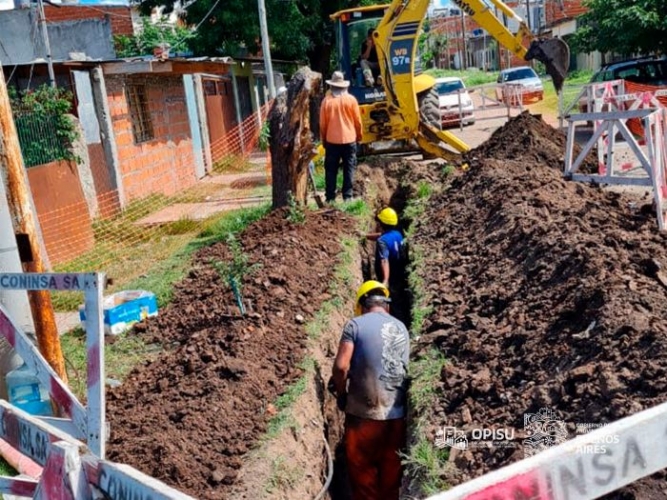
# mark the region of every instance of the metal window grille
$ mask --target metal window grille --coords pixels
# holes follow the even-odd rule
[[[126,92],[135,144],[141,143],[154,139],[154,134],[150,112],[149,111],[145,85],[141,84],[131,84],[126,87]]]

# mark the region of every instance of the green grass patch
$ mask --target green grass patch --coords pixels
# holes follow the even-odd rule
[[[440,449],[434,446],[433,442],[424,436],[420,436],[417,442],[411,447],[410,454],[404,458],[403,462],[406,468],[410,484],[419,489],[420,492],[426,496],[430,496],[450,488],[449,486],[442,478],[449,454],[447,449]]]
[[[274,405],[277,413],[269,422],[266,433],[263,437],[264,440],[271,440],[278,436],[284,429],[289,428],[297,429],[298,425],[292,411],[292,408],[300,396],[305,392],[310,376],[314,371],[315,363],[312,358],[305,358],[300,366],[305,372],[294,384],[290,385],[282,395],[278,397]]]
[[[271,472],[269,477],[265,486],[265,493],[272,494],[278,491],[293,488],[304,478],[305,470],[298,466],[292,465],[290,460],[283,456],[279,455],[271,460]]]
[[[184,276],[189,266],[192,253],[198,249],[226,239],[231,234],[236,234],[252,223],[270,212],[270,203],[255,207],[249,207],[223,213],[199,222],[185,219],[173,223],[178,229],[171,232],[179,233],[190,227],[193,230],[180,234],[154,234],[152,239],[140,243],[129,241],[119,243],[100,242],[94,250],[63,266],[56,266],[55,272],[77,272],[104,269],[108,277],[113,279],[113,284],[104,292],[108,294],[125,289],[146,289],[156,294],[159,306],[165,305],[171,298],[171,289],[174,283]],[[83,302],[83,294],[79,292],[56,291],[51,293],[53,304],[56,311],[75,311]]]
[[[342,295],[349,293],[349,290],[353,287],[355,278],[352,272],[353,256],[355,250],[357,246],[357,241],[349,237],[342,237],[341,244],[343,249],[338,257],[339,263],[334,271],[334,277],[328,288],[328,292],[332,294],[332,298],[323,303],[319,310],[316,313],[312,321],[306,324],[305,329],[308,336],[314,340],[318,340],[321,336],[323,332],[329,328],[329,317],[335,311],[340,310],[344,305],[344,301]]]
[[[148,358],[150,353],[142,338],[136,335],[121,334],[115,337],[113,343],[105,344],[105,377],[122,381],[138,363]],[[86,355],[86,340],[85,333],[82,329],[78,328],[61,337],[61,344],[66,364],[70,387],[80,400],[85,401],[87,384],[86,379],[87,372]]]
[[[109,294],[122,289],[137,289],[148,290],[155,293],[160,308],[164,307],[171,301],[173,294],[173,286],[184,277],[191,266],[192,256],[196,250],[233,236],[269,212],[269,204],[258,207],[244,208],[224,213],[208,221],[199,235],[182,235],[183,240],[172,253],[155,262],[141,275],[129,279],[115,280],[113,285],[104,294]],[[107,371],[107,377],[122,380],[138,364],[149,357],[153,351],[151,347],[146,346],[140,336],[123,334],[116,337],[105,346],[105,364]],[[61,341],[71,387],[79,397],[85,395],[86,387],[86,356],[85,333],[80,328],[62,336]],[[82,295],[69,292],[54,295],[54,302],[75,310],[83,301]],[[159,252],[159,247],[165,242],[155,242],[155,251]]]
[[[187,216],[184,216],[175,221],[165,224],[162,228],[164,234],[172,236],[177,235],[186,234],[195,232],[199,230],[201,226],[201,222],[193,219]]]
[[[441,372],[446,363],[444,355],[438,349],[433,348],[428,350],[418,359],[411,362],[410,367],[411,384],[410,391],[410,397],[411,405],[417,414],[425,413],[434,404],[437,394],[437,388],[441,378]]]
[[[249,160],[242,155],[228,154],[213,164],[212,169],[215,174],[233,173],[239,173],[251,170],[253,166]]]
[[[0,475],[5,476],[14,477],[20,474],[17,471],[12,467],[9,464],[4,458],[0,457]]]
[[[249,207],[230,212],[216,221],[208,225],[200,234],[195,246],[200,247],[206,246],[226,239],[230,233],[235,234],[239,233],[252,223],[267,215],[271,210],[271,203],[266,203],[253,207]]]
[[[456,77],[461,78],[467,87],[469,87],[491,83],[496,83],[499,73],[494,71],[488,72],[473,69],[463,70],[431,69],[428,69],[426,73],[436,78],[445,77]]]

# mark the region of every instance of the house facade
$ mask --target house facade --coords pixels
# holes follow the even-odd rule
[[[475,67],[481,69],[496,70],[525,65],[525,61],[503,47],[471,18],[457,8],[449,8],[430,19],[432,33],[447,38],[447,44],[437,59],[438,68],[459,69]],[[526,21],[534,33],[560,37],[565,39],[576,30],[576,18],[587,11],[582,0],[565,0],[561,1],[541,0],[505,2],[517,15]],[[572,55],[571,67],[579,69],[597,69],[600,65],[601,57],[599,53]],[[505,17],[497,7],[493,7],[497,17],[503,21],[510,31],[517,32],[518,23]]]

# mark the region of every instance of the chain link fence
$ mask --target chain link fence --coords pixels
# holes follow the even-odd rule
[[[220,139],[210,145],[211,168],[207,176],[174,193],[167,194],[153,192],[131,200],[121,210],[118,190],[105,186],[101,174],[94,167],[89,182],[95,187],[92,201],[83,196],[55,209],[37,211],[51,265],[55,272],[80,272],[103,271],[114,281],[106,293],[113,293],[122,289],[146,289],[155,292],[160,302],[167,297],[169,290],[152,281],[157,274],[160,279],[184,272],[184,255],[190,252],[190,243],[196,238],[211,238],[220,233],[219,224],[224,213],[236,209],[270,203],[270,165],[267,152],[261,151],[258,145],[263,124],[272,103],[266,103],[262,108],[249,116]],[[30,172],[34,167],[58,160],[72,160],[72,148],[56,133],[53,121],[45,115],[30,114],[21,109],[14,109],[24,160]],[[59,330],[66,331],[78,323],[78,308],[84,297],[71,292],[66,293],[52,292],[52,299],[57,312],[66,313],[58,315]],[[65,191],[87,191],[79,187],[86,182],[80,173],[72,174],[77,168],[77,161],[64,162],[60,174],[73,176],[70,188],[55,195],[62,196]],[[162,175],[177,177],[184,175],[182,168]],[[37,196],[31,179],[31,186],[36,205],[45,197]],[[96,162],[90,158],[92,167]]]

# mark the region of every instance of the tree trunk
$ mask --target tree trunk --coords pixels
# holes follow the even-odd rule
[[[307,170],[310,162],[315,155],[314,135],[318,135],[319,104],[322,98],[321,89],[322,75],[304,67],[299,70],[288,83],[286,92],[276,97],[269,114],[271,164],[272,168],[272,196],[274,209],[287,206],[291,195],[297,203],[305,204],[307,189]]]
[[[313,50],[308,53],[308,57],[310,62],[311,67],[314,71],[322,73],[325,77],[329,77],[331,61],[331,53],[334,47],[329,43],[323,43],[315,46]]]

